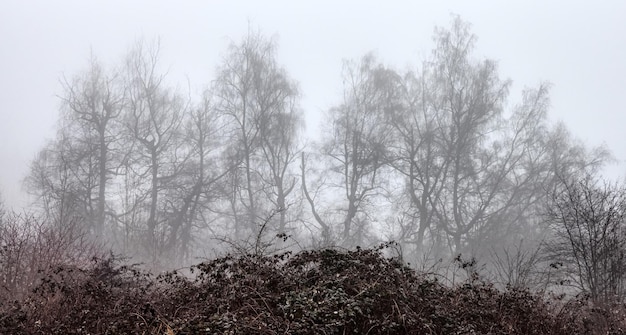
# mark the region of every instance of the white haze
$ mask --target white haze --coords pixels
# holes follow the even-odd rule
[[[430,3],[411,1],[152,1],[135,1],[0,1],[0,191],[8,206],[18,209],[28,206],[29,200],[22,189],[21,183],[36,152],[53,136],[58,113],[61,76],[71,77],[85,67],[91,52],[108,65],[114,65],[137,38],[161,38],[163,63],[168,66],[170,79],[176,81],[182,90],[197,94],[213,77],[213,70],[230,41],[236,41],[246,34],[249,25],[260,28],[265,35],[275,35],[279,43],[279,61],[300,84],[309,136],[316,137],[318,117],[341,98],[341,59],[355,59],[372,50],[386,63],[401,69],[419,64],[432,48],[431,38],[434,26],[447,26],[452,12],[472,24],[472,32],[478,36],[477,55],[499,60],[500,76],[514,79],[511,102],[519,101],[520,89],[546,81],[553,83],[551,119],[564,121],[573,134],[592,146],[606,143],[619,162],[605,170],[606,177],[617,178],[625,174],[626,142],[623,134],[626,94],[626,1],[583,2],[579,1],[441,1]]]

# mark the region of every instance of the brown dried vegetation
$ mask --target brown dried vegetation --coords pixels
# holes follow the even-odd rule
[[[254,255],[231,255],[197,264],[185,275],[175,272],[152,276],[135,266],[121,265],[114,258],[96,259],[86,268],[59,266],[48,273],[25,299],[3,301],[0,308],[0,333],[8,334],[314,334],[608,334],[624,333],[624,308],[608,308],[592,307],[583,297],[566,302],[550,299],[519,289],[499,290],[475,276],[455,287],[447,287],[431,276],[421,275],[394,259],[383,257],[381,248],[344,251],[329,249],[266,256]]]

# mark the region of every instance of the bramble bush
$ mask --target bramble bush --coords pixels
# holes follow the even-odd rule
[[[50,270],[28,296],[20,300],[4,300],[0,308],[0,333],[24,334],[337,334],[622,334],[626,329],[624,308],[617,306],[592,306],[585,297],[561,301],[518,288],[499,289],[476,276],[452,287],[444,285],[435,277],[417,273],[396,259],[383,257],[384,245],[373,249],[340,250],[328,249],[266,255],[253,254],[229,255],[195,265],[183,273],[174,271],[154,276],[133,265],[125,265],[111,256],[103,259],[95,258],[88,267],[60,266]]]

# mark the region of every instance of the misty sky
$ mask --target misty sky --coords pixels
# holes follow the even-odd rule
[[[308,133],[314,136],[317,132],[316,122],[326,109],[341,100],[341,60],[358,58],[373,50],[383,62],[400,70],[414,67],[427,58],[433,46],[431,40],[435,26],[449,27],[452,12],[472,24],[472,32],[478,36],[476,56],[498,60],[501,76],[514,81],[509,100],[512,105],[519,101],[522,88],[548,81],[553,83],[551,120],[563,120],[574,134],[589,145],[606,143],[620,163],[607,169],[605,174],[611,178],[622,177],[626,171],[626,137],[623,130],[626,117],[626,1],[440,1],[429,3],[410,1],[144,1],[0,1],[0,192],[8,205],[20,208],[28,204],[21,185],[33,157],[46,141],[54,136],[61,92],[60,78],[70,78],[85,68],[91,52],[107,65],[116,65],[136,39],[161,38],[162,63],[172,81],[195,96],[214,78],[214,70],[231,41],[239,41],[247,32],[249,24],[267,35],[276,37],[279,44],[278,60],[299,83],[303,93],[302,106],[307,115]]]

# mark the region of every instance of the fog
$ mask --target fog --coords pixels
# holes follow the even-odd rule
[[[610,221],[612,234],[621,234],[626,207],[622,179],[626,149],[621,131],[626,100],[626,38],[623,33],[626,4],[605,2],[592,8],[581,2],[440,2],[431,5],[405,2],[225,2],[42,2],[0,4],[0,193],[8,211],[33,214],[1,217],[15,229],[75,229],[88,238],[80,243],[98,242],[159,269],[185,264],[229,250],[260,253],[289,249],[370,246],[396,240],[405,261],[429,266],[466,255],[476,258],[498,277],[511,279],[509,254],[522,257],[537,275],[514,275],[521,285],[542,289],[553,282],[551,267],[572,254],[566,243],[570,228]],[[567,211],[580,212],[605,213],[608,220],[584,220]],[[608,243],[592,247],[616,254],[626,246]],[[577,289],[587,290],[588,277],[577,276]],[[577,271],[574,263],[565,265],[564,277]],[[619,241],[622,235],[610,235],[605,241]],[[86,246],[70,243],[77,251]]]
[[[620,123],[626,101],[623,89],[626,85],[626,38],[623,34],[625,5],[619,1],[607,1],[591,6],[584,2],[517,2],[498,3],[483,1],[469,3],[450,1],[427,4],[398,1],[383,4],[366,1],[293,3],[280,1],[264,3],[237,1],[219,3],[187,2],[183,4],[162,1],[60,2],[35,1],[31,2],[3,2],[0,6],[0,40],[3,46],[0,51],[0,186],[7,205],[18,208],[29,206],[29,202],[21,185],[33,156],[54,135],[59,106],[60,78],[74,75],[85,66],[91,52],[105,63],[115,63],[136,39],[160,37],[162,45],[162,63],[169,69],[169,77],[183,87],[190,83],[192,92],[197,92],[212,78],[214,69],[228,44],[244,36],[250,24],[278,40],[278,60],[300,84],[309,137],[318,136],[317,118],[341,96],[341,73],[342,59],[356,59],[373,49],[382,61],[399,69],[418,64],[430,53],[434,25],[445,26],[453,12],[472,24],[472,32],[479,36],[477,54],[497,60],[502,77],[513,79],[512,100],[516,102],[522,88],[546,81],[552,82],[550,119],[564,121],[575,135],[591,145],[606,143],[620,163],[626,154]],[[608,167],[605,174],[615,177],[622,177],[624,168],[621,164]]]

